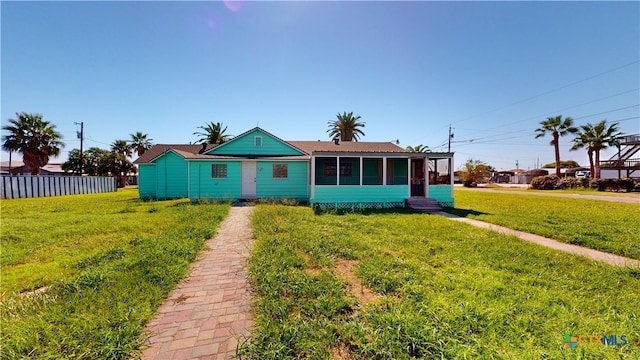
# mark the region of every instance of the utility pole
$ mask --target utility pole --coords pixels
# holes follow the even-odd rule
[[[517,159],[516,162],[516,169],[520,168],[518,167],[519,165],[519,163]]]
[[[80,125],[80,130],[81,131],[77,132],[77,136],[80,140],[80,176],[82,176],[83,172],[83,122],[77,123],[78,122],[73,123],[76,125]]]
[[[448,152],[451,152],[451,140],[454,136],[454,134],[452,132],[451,123],[449,126],[448,147]]]

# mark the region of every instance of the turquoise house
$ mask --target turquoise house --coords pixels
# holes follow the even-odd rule
[[[390,142],[291,141],[285,141],[260,128],[256,127],[220,145],[205,144],[197,145],[156,145],[135,161],[139,168],[139,197],[163,199],[188,197],[192,200],[287,199],[303,201],[322,208],[372,208],[405,207],[407,202],[431,198],[444,207],[453,207],[453,153],[411,153]]]

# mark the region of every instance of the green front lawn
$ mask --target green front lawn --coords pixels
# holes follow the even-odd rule
[[[547,237],[563,242],[582,246],[640,260],[640,233],[637,228],[640,221],[640,204],[628,203],[619,203],[587,199],[498,193],[490,191],[473,191],[460,189],[455,191],[455,208],[449,212],[462,216],[504,226],[516,230],[528,232]]]
[[[217,227],[228,211],[229,204],[192,204],[187,200],[157,201],[142,201],[134,188],[115,193],[27,199],[3,200],[1,219],[2,242],[0,315],[2,338],[2,358],[31,358],[126,359],[137,353],[143,340],[144,326],[170,291],[182,278],[207,239],[214,235]],[[45,291],[29,293],[37,289]]]
[[[258,206],[253,217],[254,235],[257,239],[250,262],[256,316],[254,333],[238,353],[249,359],[283,358],[342,359],[481,359],[560,359],[635,359],[640,357],[640,278],[638,270],[618,268],[548,249],[511,237],[432,215],[398,212],[336,215],[332,214],[315,215],[308,207]],[[625,335],[629,344],[622,346],[579,345],[571,350],[563,344],[565,333],[572,335]],[[359,287],[345,270],[345,263],[353,267],[353,274],[365,284]],[[370,289],[374,296],[363,297]]]

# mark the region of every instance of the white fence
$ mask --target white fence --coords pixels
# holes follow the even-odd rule
[[[91,177],[69,176],[58,176],[2,175],[2,180],[0,183],[0,192],[3,199],[59,196],[108,192],[113,192],[117,191],[115,178],[111,177]]]

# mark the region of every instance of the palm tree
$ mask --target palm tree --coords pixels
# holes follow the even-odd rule
[[[593,126],[591,124],[581,125],[581,130],[578,132],[576,137],[573,141],[573,145],[569,151],[574,151],[586,147],[590,166],[590,178],[595,178],[595,172],[593,156],[593,149],[591,139],[591,131]]]
[[[420,145],[414,146],[408,146],[406,147],[406,151],[414,153],[423,153],[430,152],[429,147],[421,144]]]
[[[588,124],[592,129],[590,133],[591,146],[595,155],[595,178],[600,178],[600,151],[609,147],[619,145],[621,139],[624,135],[618,129],[618,123],[614,123],[608,126],[606,120],[602,120],[594,126]]]
[[[116,140],[112,143],[111,147],[111,151],[123,156],[124,158],[129,157],[132,155],[132,150],[126,140]]]
[[[150,142],[154,139],[149,139],[147,134],[143,134],[142,132],[137,132],[134,134],[130,134],[131,138],[130,142],[130,146],[131,150],[136,152],[138,156],[142,155],[154,145]]]
[[[335,138],[339,136],[341,141],[358,141],[360,136],[364,136],[365,134],[360,128],[365,127],[365,123],[357,121],[361,118],[359,115],[353,117],[353,112],[348,113],[344,112],[342,114],[338,113],[336,116],[337,120],[328,122],[329,128],[327,132],[331,138]]]
[[[107,154],[107,160],[110,172],[117,177],[119,187],[124,187],[126,184],[126,176],[133,166],[129,166],[130,162],[126,159],[132,155],[132,150],[126,140],[115,140],[111,146],[111,154]]]
[[[22,152],[24,164],[30,168],[32,175],[39,175],[41,167],[45,166],[49,161],[50,156],[58,156],[65,144],[61,141],[62,135],[55,130],[55,126],[49,122],[42,120],[42,115],[22,112],[23,113],[16,113],[17,119],[9,119],[10,125],[3,126],[2,129],[10,133],[4,137],[2,146],[4,150]]]
[[[559,138],[570,133],[575,133],[579,130],[571,125],[573,125],[573,120],[570,116],[563,119],[561,114],[555,117],[548,117],[547,120],[540,122],[541,127],[535,130],[536,134],[535,138],[543,137],[547,132],[551,133],[553,138],[550,144],[554,146],[555,154],[555,163],[556,175],[560,177],[560,161],[559,142]]]
[[[203,130],[203,132],[194,132],[193,135],[198,135],[199,137],[197,141],[199,143],[217,144],[221,144],[229,140],[233,135],[224,134],[227,129],[227,127],[222,128],[222,123],[218,122],[216,123],[212,122],[204,126],[199,126],[198,128]]]

